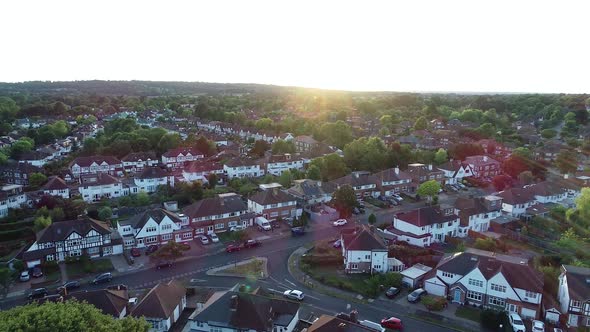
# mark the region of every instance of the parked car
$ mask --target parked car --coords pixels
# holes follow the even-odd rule
[[[96,285],[97,284],[110,282],[112,279],[112,274],[109,272],[105,273],[103,273],[99,275],[95,278],[93,279],[92,283]]]
[[[145,253],[146,256],[151,254],[158,250],[158,246],[156,245],[149,245]]]
[[[39,278],[43,276],[43,273],[40,267],[34,267],[32,271],[32,276],[35,278]]]
[[[22,271],[19,278],[21,282],[25,282],[30,280],[30,275],[28,271]]]
[[[241,246],[238,244],[230,244],[226,246],[226,252],[230,253],[232,252],[239,251],[241,250]]]
[[[38,288],[31,290],[31,291],[28,296],[29,299],[38,299],[46,297],[48,294],[48,292],[46,288]]]
[[[202,245],[206,245],[210,243],[209,239],[204,235],[197,235],[197,237],[201,243]]]
[[[398,318],[394,317],[389,317],[391,318],[385,318],[381,320],[381,327],[388,329],[403,331],[403,327],[402,320]]]
[[[526,329],[524,324],[520,316],[514,312],[510,312],[509,315],[509,322],[514,332],[526,332]]]
[[[219,239],[217,235],[213,232],[212,232],[208,234],[208,236],[212,243],[218,243],[219,241]]]
[[[422,296],[426,295],[427,293],[423,288],[419,288],[415,290],[407,296],[407,300],[412,303],[419,302]]]
[[[374,322],[366,320],[361,320],[363,321],[359,321],[359,324],[367,327],[374,330],[381,332],[386,332],[385,328],[382,327],[381,324]]]
[[[352,211],[353,214],[356,215],[360,214],[361,213],[359,209],[355,207],[354,207]]]
[[[244,242],[244,248],[251,248],[261,246],[261,242],[257,240],[253,240],[251,239]]]
[[[337,227],[339,226],[343,226],[347,224],[347,220],[345,219],[339,219],[333,222],[333,226]]]
[[[228,230],[231,232],[237,231],[241,231],[246,229],[246,226],[240,225],[235,225],[237,226],[233,226]]]
[[[58,293],[61,293],[65,291],[69,291],[68,292],[74,289],[76,289],[80,287],[80,283],[77,281],[68,281],[61,286],[57,288]]]
[[[532,332],[545,332],[545,327],[544,322],[537,320],[533,320],[532,323]]]
[[[396,295],[400,293],[400,289],[395,287],[391,287],[385,292],[386,297],[390,298],[394,298]]]
[[[284,296],[290,299],[301,301],[303,300],[305,296],[303,292],[298,290],[287,290],[283,293],[284,295]]]
[[[158,265],[157,263],[156,267],[158,270],[165,268],[168,268],[172,266],[172,262],[168,261],[160,261],[162,262],[158,262]]]
[[[342,240],[338,240],[334,242],[333,245],[334,248],[340,248],[342,244],[341,241]]]
[[[141,253],[139,249],[137,248],[132,248],[131,251],[131,256],[134,257],[140,257],[141,255]]]
[[[295,227],[291,229],[291,232],[293,236],[300,236],[305,234],[305,228],[303,227]]]
[[[398,194],[392,194],[392,196],[395,200],[399,202],[403,201],[403,198]]]

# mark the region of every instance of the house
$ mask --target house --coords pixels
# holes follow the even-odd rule
[[[341,247],[343,259],[344,269],[346,273],[371,273],[376,272],[383,273],[388,272],[388,251],[387,247],[381,238],[376,235],[373,228],[362,227],[353,229],[344,229],[341,233]]]
[[[563,187],[556,182],[550,181],[543,181],[541,182],[525,186],[523,188],[531,192],[532,195],[538,203],[544,204],[551,203],[556,203],[560,202],[568,197],[568,191]]]
[[[434,180],[438,182],[443,186],[445,179],[445,173],[437,168],[433,167],[431,164],[427,165],[419,163],[413,163],[408,165],[407,173],[412,177],[413,182],[417,185],[427,181]]]
[[[453,184],[460,183],[464,180],[462,179],[473,176],[473,170],[471,166],[467,163],[456,160],[452,160],[442,165],[438,166],[438,170],[439,169],[444,172],[445,182],[447,184]]]
[[[368,172],[362,171],[357,171],[350,174],[335,180],[331,181],[334,186],[335,184],[338,188],[345,185],[350,185],[354,190],[357,197],[360,198],[369,196],[371,197],[375,197],[379,196],[380,192],[377,188],[378,181],[376,177]]]
[[[98,290],[89,290],[74,292],[65,296],[65,300],[74,299],[80,302],[86,302],[92,305],[102,312],[103,314],[111,316],[118,319],[122,319],[128,314],[129,298],[127,290],[109,289],[102,289]]]
[[[437,266],[424,282],[426,291],[430,294],[440,296],[449,297],[453,303],[468,304],[498,310],[518,313],[524,319],[536,319],[540,316],[543,287],[543,276],[528,264],[527,259],[474,249],[468,249],[464,252],[452,254],[442,259]]]
[[[71,162],[69,167],[72,174],[75,178],[79,178],[81,175],[104,173],[114,176],[122,176],[124,171],[122,162],[117,158],[113,156],[91,156],[89,157],[78,157]]]
[[[254,215],[248,212],[248,208],[241,196],[234,193],[228,193],[224,194],[220,194],[215,197],[203,199],[188,206],[183,209],[183,214],[188,217],[191,225],[195,230],[195,234],[202,234],[212,232],[224,232],[237,225],[248,226],[252,226]]]
[[[490,179],[497,175],[501,174],[501,163],[496,160],[484,155],[478,155],[474,156],[469,156],[465,158],[465,163],[471,167],[473,171],[473,177],[480,179]]]
[[[432,268],[419,263],[418,263],[400,272],[402,276],[402,284],[411,289],[413,289],[422,286],[422,281],[427,273],[432,270]]]
[[[336,331],[339,332],[374,332],[375,330],[371,328],[355,323],[332,316],[326,315],[321,315],[318,319],[313,322],[306,330],[308,332],[332,332]]]
[[[154,167],[158,165],[159,161],[156,157],[154,152],[132,152],[127,155],[121,159],[124,168],[126,172],[132,173],[141,172],[144,168],[149,167]]]
[[[69,187],[63,179],[57,176],[51,176],[48,181],[41,189],[45,195],[49,195],[59,197],[66,199],[70,199],[70,192]]]
[[[190,331],[214,332],[219,331],[235,331],[264,332],[271,331],[292,332],[299,321],[299,303],[293,301],[251,293],[231,291],[215,293],[205,304],[202,310],[194,312],[189,318]]]
[[[488,196],[475,198],[471,197],[458,197],[454,204],[455,212],[459,217],[460,221],[458,236],[461,237],[467,237],[469,231],[482,232],[486,232],[490,227],[492,220],[502,215],[502,198],[497,196],[489,195]]]
[[[132,247],[142,248],[155,244],[165,244],[170,241],[178,242],[176,243],[191,241],[194,237],[193,232],[188,219],[185,215],[178,215],[172,212],[159,208],[152,209],[136,215],[127,220],[119,221],[117,227],[118,232],[123,238],[125,248]]]
[[[27,203],[26,195],[23,191],[23,186],[21,185],[9,184],[11,185],[5,185],[0,188],[0,217],[4,217],[8,215],[9,209],[16,209],[20,208]]]
[[[294,169],[300,171],[304,170],[304,162],[302,158],[296,155],[292,155],[287,153],[280,155],[274,155],[270,156],[266,165],[266,173],[268,173],[276,176],[280,176],[285,171]]]
[[[42,173],[42,168],[25,163],[9,163],[0,166],[0,174],[4,182],[8,184],[13,184],[27,186],[29,185],[29,178],[31,174],[36,173]]]
[[[186,289],[177,280],[169,280],[171,281],[159,283],[148,292],[137,304],[132,310],[130,315],[134,317],[144,317],[147,322],[151,324],[149,332],[169,331],[172,326],[178,319],[186,306]]]
[[[252,195],[248,198],[248,209],[253,212],[264,217],[269,220],[275,220],[278,218],[282,218],[297,217],[297,203],[295,198],[284,191],[280,190],[281,186],[277,183],[268,185],[264,184],[260,184],[260,191]]]
[[[287,193],[295,197],[300,204],[305,206],[320,203],[325,203],[331,201],[333,192],[336,190],[336,185],[330,182],[325,182],[307,179],[297,180],[293,181],[293,186],[287,190]]]
[[[568,265],[562,265],[561,269],[561,273],[559,277],[558,300],[560,307],[562,313],[567,315],[567,325],[570,327],[585,327],[590,326],[590,268],[579,267]]]
[[[514,217],[520,217],[526,214],[526,210],[530,207],[536,203],[533,192],[524,188],[509,188],[494,195],[502,198],[502,207],[503,211],[509,214]]]
[[[312,137],[310,136],[302,135],[301,136],[297,136],[294,140],[297,153],[298,152],[307,152],[315,150],[318,146],[319,142]]]
[[[188,162],[182,170],[182,180],[187,182],[191,182],[198,181],[202,183],[208,183],[208,179],[210,174],[214,174],[218,175],[218,177],[224,174],[224,166],[218,162],[210,161],[195,161],[191,162]]]
[[[428,206],[405,212],[401,212],[394,215],[393,222],[393,226],[387,228],[387,232],[391,233],[397,236],[398,241],[405,241],[409,244],[421,247],[429,246],[433,243],[438,242],[446,242],[446,237],[458,237],[459,217],[455,212],[453,207],[447,206]]]
[[[133,180],[135,185],[138,187],[139,191],[150,193],[156,192],[159,186],[167,186],[174,187],[174,176],[166,170],[159,167],[147,167],[142,170],[140,174],[136,176]]]
[[[88,174],[81,176],[78,190],[84,201],[89,202],[94,202],[99,201],[104,198],[108,199],[125,196],[125,194],[122,182],[117,178],[109,174],[103,173],[96,174]]]
[[[124,251],[121,239],[117,232],[110,229],[106,223],[86,217],[80,219],[63,221],[53,223],[43,230],[37,233],[35,242],[27,249],[23,252],[22,257],[29,268],[31,268],[47,261],[64,261],[68,257],[78,257],[83,255],[87,255],[91,258],[95,258],[120,254]]]
[[[244,158],[233,158],[224,164],[224,172],[228,179],[237,178],[256,177],[260,177],[265,175],[264,169],[263,169],[258,161],[252,159]]]
[[[182,168],[185,162],[195,161],[204,158],[204,154],[200,151],[195,148],[189,147],[191,148],[182,147],[169,150],[161,156],[162,163],[169,168]]]
[[[416,189],[416,185],[412,182],[412,178],[410,174],[406,172],[402,171],[397,167],[395,167],[374,174],[374,176],[377,180],[377,188],[380,192],[381,195],[387,196],[391,196],[392,194],[409,193],[414,193]]]
[[[41,167],[53,160],[53,156],[45,152],[37,151],[31,151],[23,153],[20,157],[19,155],[18,162],[20,163],[24,163],[39,167]]]

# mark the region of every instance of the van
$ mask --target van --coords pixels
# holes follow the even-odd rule
[[[378,323],[366,320],[362,320],[364,321],[360,321],[359,324],[372,329],[382,332],[386,332],[386,329],[384,328]]]
[[[272,228],[270,223],[266,218],[262,217],[256,217],[256,223],[260,229],[266,231],[270,231]]]

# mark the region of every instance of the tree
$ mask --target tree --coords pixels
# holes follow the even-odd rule
[[[435,180],[430,180],[423,183],[418,187],[417,194],[421,197],[426,197],[430,200],[435,196],[437,196],[441,188],[440,184]]]
[[[116,319],[110,315],[103,314],[99,309],[87,303],[81,303],[77,301],[72,300],[63,302],[54,302],[48,301],[42,304],[32,304],[14,307],[8,310],[0,311],[0,331],[37,331],[41,332],[60,331],[71,331],[88,332],[92,331],[105,332],[147,332],[151,325],[146,322],[144,318],[135,318],[128,316],[123,319]]]
[[[368,218],[368,222],[370,225],[374,225],[377,221],[377,219],[374,213],[371,213]]]
[[[266,141],[262,140],[257,140],[254,144],[253,148],[250,151],[250,153],[254,155],[259,157],[263,157],[265,153],[269,148],[269,144]]]
[[[272,127],[273,123],[272,119],[268,118],[262,118],[258,120],[257,120],[255,124],[256,128],[261,129],[268,129]]]
[[[218,178],[216,174],[214,173],[210,173],[207,178],[208,182],[208,185],[209,189],[214,189],[216,186],[218,182]]]
[[[307,178],[311,179],[312,180],[321,180],[321,176],[320,169],[317,165],[310,165],[308,169],[307,170]]]
[[[518,179],[521,184],[525,185],[532,184],[534,180],[534,176],[531,171],[524,171],[518,175]]]
[[[555,163],[556,167],[560,170],[562,174],[567,174],[574,173],[577,169],[578,160],[577,159],[577,153],[570,149],[562,149],[558,154],[556,158]]]
[[[145,206],[149,204],[150,204],[151,201],[149,195],[145,192],[142,191],[137,194],[135,198],[136,198],[136,205],[139,206]]]
[[[492,179],[492,183],[494,187],[497,191],[501,191],[511,186],[513,181],[511,177],[507,175],[501,174],[496,176]]]
[[[12,144],[11,149],[11,154],[12,158],[17,159],[23,154],[27,152],[31,151],[34,146],[34,142],[30,138],[26,137],[23,137]]]
[[[161,138],[158,144],[158,152],[163,153],[171,149],[172,149],[176,148],[180,146],[182,142],[182,140],[179,134],[174,134],[170,133],[161,137]]]
[[[29,178],[29,185],[34,188],[38,188],[47,181],[47,177],[44,174],[36,172],[37,173],[32,173]]]
[[[6,296],[11,285],[14,279],[13,279],[11,271],[8,268],[4,267],[0,267],[0,293],[4,296]]]
[[[546,139],[550,139],[555,137],[557,135],[557,131],[553,129],[545,129],[541,131],[541,136]]]
[[[10,98],[6,97],[0,97],[0,123],[10,123],[13,121],[17,114],[19,110],[19,108],[14,100]]]
[[[339,178],[344,176],[350,172],[345,163],[344,162],[343,158],[338,155],[334,153],[323,157],[323,164],[324,168],[322,170],[322,178],[326,180],[331,180]]]
[[[169,242],[162,246],[155,252],[150,256],[157,261],[165,261],[172,262],[179,258],[183,256],[183,249],[182,245],[173,241],[169,241]]]
[[[106,206],[102,207],[101,207],[98,212],[98,218],[103,221],[105,221],[109,220],[112,216],[112,210],[110,207]]]
[[[279,177],[278,181],[283,187],[284,188],[290,188],[293,178],[291,172],[288,170],[284,170]]]
[[[341,120],[340,120],[334,123],[326,123],[321,126],[319,131],[325,137],[328,144],[335,146],[341,149],[347,144],[353,140],[352,130],[350,126]]]
[[[387,150],[382,140],[376,137],[362,137],[347,144],[344,148],[344,160],[347,166],[354,170],[364,170],[373,172],[385,168],[388,159]]]
[[[48,217],[40,216],[34,220],[34,227],[33,227],[36,232],[40,231],[48,227],[52,224],[52,220],[51,217],[47,216]]]
[[[278,140],[272,144],[272,153],[275,154],[295,153],[295,146],[293,142],[292,141]]]
[[[590,188],[586,187],[581,189],[581,194],[575,199],[576,208],[575,210],[577,218],[575,219],[585,221],[586,223],[590,222]],[[570,215],[573,210],[569,210]],[[573,221],[571,217],[569,217],[570,221]]]
[[[532,155],[531,151],[527,148],[523,147],[517,147],[519,148],[515,148],[512,152],[512,155],[517,156],[521,158],[528,159],[532,159]]]
[[[441,148],[435,153],[434,160],[435,164],[440,165],[444,163],[448,160],[448,156],[447,151]]]
[[[466,157],[476,155],[480,155],[484,153],[484,149],[481,145],[468,143],[461,143],[463,144],[458,144],[449,149],[449,155],[453,158],[457,160],[465,160]]]
[[[425,117],[424,116],[420,116],[415,122],[414,126],[414,130],[423,130],[427,129],[428,123]]]
[[[339,212],[341,217],[346,217],[350,216],[354,207],[358,204],[356,196],[353,188],[349,185],[343,185],[334,191],[332,201],[336,208]]]

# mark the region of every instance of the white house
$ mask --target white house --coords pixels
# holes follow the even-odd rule
[[[581,327],[586,327],[590,326],[590,268],[578,267],[577,266],[563,265],[561,268],[562,271],[559,277],[558,300],[560,306],[561,312],[567,314],[567,325],[574,328]]]
[[[116,176],[122,176],[124,170],[121,161],[115,157],[111,156],[92,156],[88,157],[78,157],[70,163],[70,170],[73,176],[76,178],[80,177],[81,175],[90,174],[105,173]]]
[[[28,267],[33,267],[47,261],[63,261],[68,257],[77,257],[86,254],[91,258],[95,258],[114,255],[122,253],[123,247],[119,235],[108,227],[106,223],[86,217],[82,219],[57,222],[53,223],[47,228],[37,234],[36,240],[23,254],[23,259],[27,264]]]
[[[167,186],[174,187],[174,176],[167,171],[161,168],[157,167],[149,167],[143,169],[140,174],[134,177],[134,184],[138,187],[139,191],[150,193],[156,192],[159,186]]]
[[[253,212],[264,217],[269,220],[275,220],[280,217],[282,218],[293,217],[297,217],[297,203],[295,198],[281,190],[279,184],[274,184],[275,186],[269,188],[269,185],[260,185],[262,190],[252,195],[248,199],[248,209]]]
[[[125,194],[122,182],[117,178],[105,173],[100,173],[96,174],[88,174],[81,177],[81,183],[78,189],[83,200],[87,202],[92,202],[99,201],[104,198],[109,199],[124,196]]]
[[[149,167],[154,167],[158,165],[159,161],[153,152],[132,152],[127,155],[121,159],[125,171],[132,173],[141,172],[144,168]]]
[[[226,163],[224,166],[224,171],[228,179],[237,178],[260,177],[265,175],[264,169],[262,169],[259,162],[251,159],[238,158],[234,158]]]
[[[455,160],[453,160],[437,167],[444,172],[445,180],[445,184],[455,184],[458,182],[462,182],[463,179],[474,175],[472,167],[470,164]]]
[[[161,155],[162,163],[171,168],[178,168],[183,166],[185,162],[195,161],[204,158],[204,154],[200,151],[195,148],[188,148],[181,147],[172,149]]]
[[[481,232],[485,232],[489,229],[491,220],[502,215],[502,198],[497,196],[489,195],[488,196],[475,198],[459,197],[454,203],[455,213],[460,217],[460,223],[458,235],[460,237],[467,237],[469,231]]]
[[[215,174],[219,176],[224,174],[224,167],[220,163],[208,161],[193,161],[186,164],[182,171],[182,180],[187,182],[191,182],[198,181],[202,183],[208,183],[208,178],[210,174]]]
[[[338,187],[346,185],[350,185],[354,189],[355,193],[358,198],[370,196],[371,197],[375,197],[379,196],[380,192],[377,188],[378,181],[376,176],[372,175],[368,172],[362,171],[357,171],[345,176],[334,180],[331,182]]]
[[[445,242],[447,237],[454,237],[458,236],[459,222],[459,218],[452,207],[429,206],[405,212],[397,213],[394,217],[393,222],[393,226],[387,228],[385,232],[395,235],[398,241],[405,241],[410,244],[417,246],[424,247],[429,246],[433,243],[438,242]]]
[[[50,154],[44,152],[38,151],[31,151],[29,152],[23,153],[18,159],[19,164],[20,163],[26,163],[34,166],[41,167],[48,163],[54,159],[54,156]]]
[[[182,215],[177,215],[169,211],[162,209],[153,209],[134,216],[130,219],[118,222],[117,229],[119,233],[123,238],[124,247],[135,247],[142,248],[154,244],[164,244],[170,241],[173,241],[178,243],[183,242],[190,241],[194,238],[192,229],[187,216]]]
[[[340,240],[341,244],[342,255],[344,259],[344,268],[346,273],[374,273],[372,272],[384,273],[389,271],[388,262],[388,251],[387,247],[383,242],[381,238],[374,233],[374,231],[363,226],[362,228],[346,229],[342,231]]]
[[[70,191],[68,186],[63,179],[57,176],[51,176],[48,181],[41,189],[45,195],[49,195],[59,197],[66,199],[70,199]]]
[[[6,185],[1,187],[0,194],[0,217],[4,217],[8,215],[9,209],[15,209],[20,208],[27,202],[26,195],[22,190],[23,186],[21,185],[16,185]]]
[[[502,198],[502,207],[503,211],[509,214],[514,217],[519,217],[525,214],[527,209],[537,203],[531,190],[527,190],[526,188],[509,188],[494,195]]]
[[[160,283],[150,290],[131,311],[131,316],[139,318],[143,316],[151,326],[149,330],[151,332],[169,331],[171,327],[178,319],[186,306],[186,289],[177,280],[171,280],[164,283]]]
[[[468,304],[481,307],[517,313],[525,319],[536,319],[540,316],[543,287],[543,276],[528,264],[527,259],[474,249],[468,249],[464,252],[451,254],[440,261],[434,272],[428,275],[424,282],[424,288],[428,293],[433,295],[449,297],[453,303]]]
[[[304,163],[303,159],[295,155],[287,154],[280,155],[272,155],[269,159],[266,165],[266,172],[275,176],[279,176],[285,171],[294,169],[300,171],[304,169]]]

